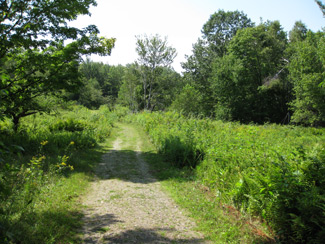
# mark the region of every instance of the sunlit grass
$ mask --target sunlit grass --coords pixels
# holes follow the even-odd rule
[[[103,153],[107,151],[109,146],[109,138],[113,124],[121,116],[103,107],[95,112],[82,107],[76,106],[69,111],[61,110],[59,114],[30,116],[22,120],[18,133],[10,129],[11,123],[7,120],[0,122],[1,133],[0,158],[0,243],[80,243],[80,235],[82,212],[82,206],[79,200],[80,196],[86,192],[90,182],[93,178],[93,172]]]
[[[127,117],[128,121],[134,121],[145,129],[158,152],[165,156],[160,170],[155,170],[160,178],[165,180],[170,189],[178,189],[174,195],[183,205],[187,205],[189,209],[200,216],[200,225],[211,223],[210,227],[206,227],[213,239],[229,242],[238,240],[245,244],[248,239],[258,242],[270,241],[274,238],[296,242],[316,242],[321,239],[324,232],[324,203],[325,145],[325,129],[320,129],[268,124],[263,126],[251,125],[242,125],[238,123],[227,123],[205,119],[186,118],[176,113],[160,113],[142,113],[132,117]],[[202,189],[207,197],[195,202]],[[208,210],[192,210],[198,206],[205,206]],[[193,196],[193,199],[185,199],[186,195]],[[218,229],[214,238],[214,229]],[[221,221],[220,229],[217,221]],[[239,236],[248,236],[244,238]]]
[[[160,181],[165,190],[181,207],[185,208],[190,217],[194,219],[197,224],[197,229],[203,233],[206,239],[210,240],[214,243],[271,243],[271,234],[261,221],[253,221],[246,216],[241,215],[239,212],[230,210],[219,201],[216,200],[212,192],[207,191],[207,188],[202,185],[197,179],[193,171],[187,168],[182,169],[175,167],[172,163],[167,161],[163,155],[158,153],[148,136],[136,123],[134,126],[142,139],[143,144],[142,149],[144,158],[149,164],[151,173]]]

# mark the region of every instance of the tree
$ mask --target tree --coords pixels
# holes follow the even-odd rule
[[[80,29],[68,26],[68,22],[76,19],[78,15],[90,14],[88,8],[92,5],[96,5],[95,0],[59,0],[55,1],[41,0],[5,0],[0,3],[1,14],[0,19],[0,97],[1,101],[0,110],[0,117],[11,117],[17,130],[20,118],[42,111],[50,109],[39,103],[37,98],[52,95],[59,95],[62,89],[70,91],[77,89],[81,83],[78,68],[82,55],[92,54],[109,55],[114,45],[114,39],[108,39],[98,36],[99,30],[93,25]],[[67,40],[69,40],[69,44],[65,44]]]
[[[142,101],[142,95],[140,94],[143,94],[141,82],[141,76],[138,68],[136,64],[130,64],[126,66],[126,67],[121,86],[119,90],[118,97],[118,103],[124,106],[126,106],[130,108],[130,110],[135,112],[140,110],[141,105]]]
[[[238,30],[245,28],[254,26],[250,19],[242,12],[237,11],[233,11],[226,12],[220,9],[219,11],[210,16],[210,18],[204,25],[202,29],[203,38],[208,44],[208,45],[213,52],[217,54],[218,57],[221,57],[226,54],[226,49],[227,45],[236,34]]]
[[[108,102],[107,101],[103,95],[100,88],[99,82],[94,78],[92,78],[88,80],[84,78],[83,77],[84,86],[80,89],[80,93],[78,98],[78,102],[84,106],[90,109],[97,109],[102,105]]]
[[[86,59],[80,66],[80,71],[84,78],[89,81],[93,79],[97,80],[99,85],[98,88],[103,97],[102,102],[107,103],[112,106],[115,102],[118,97],[118,92],[120,88],[124,74],[125,69],[122,65],[114,66],[110,66],[110,65],[97,62],[93,62],[89,59]]]
[[[181,89],[183,85],[183,83],[181,77],[177,72],[170,68],[164,67],[161,72],[157,77],[157,81],[154,87],[154,93],[152,99],[152,103],[155,104],[155,110],[164,110],[171,105],[173,101]]]
[[[140,37],[138,35],[136,45],[136,50],[139,56],[137,62],[139,70],[141,75],[141,79],[143,86],[143,93],[144,109],[149,110],[153,110],[156,105],[153,101],[156,95],[154,89],[157,82],[157,78],[162,72],[164,67],[169,67],[172,63],[177,54],[175,49],[169,46],[168,45],[167,38],[163,39],[158,35],[149,37],[147,36]]]
[[[289,33],[289,38],[290,42],[296,42],[305,40],[305,39],[307,35],[308,30],[305,24],[300,21],[296,21],[294,26],[292,30]]]
[[[294,94],[295,98],[290,104],[293,111],[292,121],[303,125],[320,126],[325,126],[325,87],[321,85],[325,78],[325,36],[324,32],[312,33],[314,32],[309,31],[305,40],[300,42],[295,43],[294,48],[295,51],[290,61],[289,68],[290,73],[289,78],[293,85]]]
[[[268,22],[255,27],[239,30],[236,35],[229,43],[227,55],[216,59],[213,66],[213,75],[211,79],[211,86],[213,90],[216,103],[216,116],[225,120],[237,120],[243,122],[252,122],[263,123],[267,121],[274,122],[280,122],[285,116],[287,112],[287,86],[285,76],[285,67],[288,63],[284,57],[284,53],[287,41],[285,33],[278,22]]]
[[[153,91],[151,98],[151,104],[153,104],[155,110],[164,110],[171,105],[172,102],[175,98],[178,92],[182,88],[181,76],[175,71],[173,69],[164,67],[165,68],[161,68],[161,73],[156,77],[156,81],[153,85],[152,91]],[[146,103],[143,97],[144,92],[143,89],[142,75],[139,68],[137,64],[131,64],[127,65],[125,73],[119,93],[118,102],[123,105],[129,107],[133,111],[138,111],[143,108]]]
[[[207,115],[211,115],[213,112],[214,103],[212,90],[210,88],[210,80],[212,69],[212,64],[215,59],[223,56],[226,54],[227,46],[232,38],[236,35],[237,31],[241,29],[254,26],[251,20],[242,12],[237,11],[227,12],[220,10],[218,12],[214,13],[204,25],[202,29],[202,37],[193,46],[193,54],[187,57],[187,61],[181,65],[185,71],[184,75],[186,80],[192,84],[202,95],[202,112]]]
[[[202,111],[202,96],[199,92],[199,91],[189,84],[186,84],[181,91],[176,97],[171,105],[170,109],[173,110],[177,111],[187,116],[196,115],[194,116],[201,115]]]
[[[314,1],[318,4],[318,5],[323,14],[324,18],[325,16],[325,5],[321,2],[323,1],[317,0]]]

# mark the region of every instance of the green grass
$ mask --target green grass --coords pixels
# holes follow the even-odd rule
[[[207,191],[207,188],[198,182],[193,171],[187,168],[180,169],[167,160],[162,154],[158,153],[145,131],[138,124],[133,124],[142,139],[143,144],[142,146],[143,150],[142,154],[150,166],[150,171],[161,183],[168,194],[182,207],[186,209],[189,214],[196,222],[198,226],[198,230],[202,232],[206,238],[214,243],[271,243],[272,236],[267,227],[261,221],[253,220],[233,209],[226,205],[222,205],[220,201],[217,201],[212,192]]]
[[[157,151],[163,155],[165,163],[161,163],[160,168],[154,170],[172,191],[180,203],[197,215],[201,226],[214,241],[242,243],[253,242],[266,242],[273,238],[286,243],[320,243],[325,237],[324,221],[325,197],[325,129],[320,129],[289,126],[269,125],[260,126],[252,125],[241,125],[237,123],[225,123],[218,121],[193,119],[187,119],[176,113],[144,113],[127,117],[127,121],[133,121],[140,125],[148,134]],[[152,164],[160,160],[152,159]],[[269,227],[265,223],[272,227],[272,231],[268,231]],[[201,196],[202,188],[205,193]]]
[[[59,114],[30,116],[23,119],[17,134],[12,129],[12,124],[7,120],[0,123],[0,223],[0,243],[21,243],[26,244],[35,243],[80,243],[80,235],[82,212],[82,206],[79,200],[80,196],[86,193],[90,182],[92,181],[94,168],[101,159],[103,153],[107,151],[115,135],[110,135],[114,123],[122,114],[109,111],[105,106],[95,112],[82,107],[76,106],[67,111],[61,110]]]

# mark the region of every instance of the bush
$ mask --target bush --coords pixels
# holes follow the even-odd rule
[[[72,118],[68,118],[67,120],[59,120],[53,124],[49,126],[49,128],[51,132],[58,131],[68,131],[72,132],[81,131],[85,130],[87,128],[87,124],[80,121],[78,121]]]

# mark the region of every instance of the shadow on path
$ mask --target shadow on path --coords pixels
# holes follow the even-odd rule
[[[158,158],[158,154],[150,152],[140,152],[129,150],[112,150],[103,156],[102,161],[99,165],[95,173],[99,179],[103,180],[110,179],[118,179],[123,181],[135,183],[146,184],[157,182],[157,179],[153,177],[150,171],[150,168],[146,162],[144,162],[146,157],[154,157]]]
[[[164,235],[175,230],[172,228],[164,228],[148,229],[138,228],[133,230],[128,230],[124,232],[114,235],[108,235],[104,237],[102,241],[106,244],[115,243],[139,243],[144,244],[148,243],[153,244],[155,243],[159,244],[164,243],[175,243],[173,244],[180,243],[186,243],[195,244],[204,243],[204,240],[195,238],[193,239],[176,238],[170,239]]]

